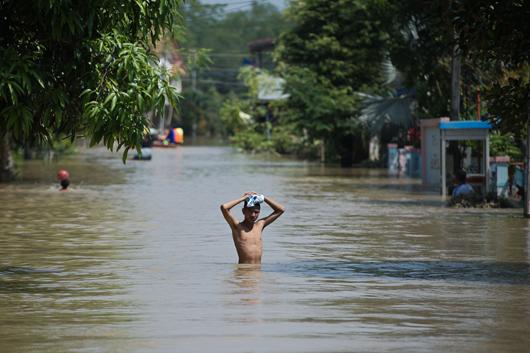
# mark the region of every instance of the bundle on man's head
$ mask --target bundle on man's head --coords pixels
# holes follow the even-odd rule
[[[263,201],[264,203],[264,195],[262,195],[254,194],[247,197],[244,202],[244,208],[260,208],[260,205]]]

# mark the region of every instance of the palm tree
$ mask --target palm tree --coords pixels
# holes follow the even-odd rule
[[[377,95],[358,92],[357,94],[362,100],[362,113],[360,119],[365,125],[372,136],[377,136],[385,124],[390,123],[396,125],[406,127],[414,124],[414,112],[416,103],[413,90],[403,90],[403,80],[400,73],[392,64],[389,59],[383,63],[382,71],[384,71],[386,95]]]

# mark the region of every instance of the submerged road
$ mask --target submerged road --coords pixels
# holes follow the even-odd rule
[[[229,148],[209,147],[187,147],[155,150],[150,162],[130,161],[124,167],[119,156],[93,149],[59,163],[30,162],[22,169],[24,180],[13,184],[0,184],[0,353],[105,352],[227,352],[527,352],[530,345],[530,227],[519,210],[445,209],[438,195],[422,193],[418,180],[393,178],[378,170],[344,170],[298,161],[268,161],[240,154]],[[284,215],[264,231],[264,253],[262,267],[239,265],[230,233],[218,206],[250,190],[272,196],[288,208]],[[53,185],[55,173],[60,166],[70,170],[72,191],[60,194]]]

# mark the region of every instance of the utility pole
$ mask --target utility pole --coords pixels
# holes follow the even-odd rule
[[[526,133],[527,133],[526,138],[526,155],[524,161],[525,161],[524,166],[524,215],[526,218],[530,218],[530,193],[528,189],[530,185],[530,179],[529,181],[530,175],[530,125],[527,126]]]
[[[476,118],[477,120],[481,120],[481,91],[479,86],[476,91]]]
[[[460,115],[460,89],[461,67],[461,52],[458,45],[458,34],[454,24],[451,26],[453,33],[453,42],[454,40],[452,56],[451,85],[451,103],[450,116],[451,120],[458,120]],[[449,14],[453,14],[453,0],[449,0]]]
[[[460,87],[461,65],[461,53],[456,42],[453,48],[452,61],[452,66],[451,89],[451,109],[450,114],[451,120],[458,120],[460,113]],[[455,42],[457,38],[455,33]]]
[[[192,90],[195,94],[196,91],[197,79],[197,53],[195,49],[192,52],[192,83]],[[192,144],[195,144],[196,140],[196,138],[197,132],[196,134],[197,126],[197,118],[195,114],[193,118],[192,129]]]

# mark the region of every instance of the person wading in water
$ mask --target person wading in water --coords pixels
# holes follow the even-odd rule
[[[283,214],[286,209],[282,205],[270,198],[253,192],[247,192],[239,198],[222,204],[220,208],[224,217],[231,229],[234,242],[239,258],[239,264],[257,264],[261,263],[262,251],[262,233],[264,228],[273,222]],[[242,211],[245,219],[240,223],[237,219],[230,211],[233,207],[241,202],[245,202]],[[274,210],[271,214],[264,218],[258,220],[262,201],[267,204]]]

